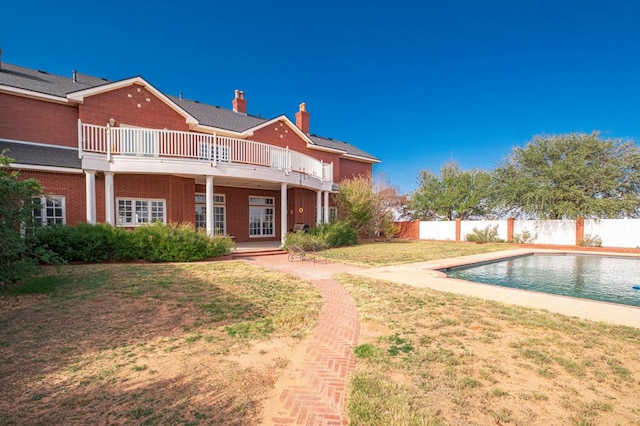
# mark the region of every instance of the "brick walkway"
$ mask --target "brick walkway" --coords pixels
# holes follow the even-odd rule
[[[359,322],[355,301],[347,291],[331,277],[334,273],[356,271],[357,267],[333,263],[288,261],[286,254],[245,259],[261,266],[298,276],[313,283],[319,290],[323,299],[323,306],[316,327],[310,336],[303,340],[292,357],[293,361],[276,384],[273,396],[265,402],[264,425],[344,425],[348,423],[345,414],[345,401],[348,376],[355,366],[355,357],[352,350],[357,343],[359,335]]]

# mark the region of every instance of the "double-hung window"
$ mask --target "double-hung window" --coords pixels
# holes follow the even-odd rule
[[[117,198],[117,206],[118,226],[138,226],[154,222],[161,222],[166,223],[166,215],[165,200],[157,199],[145,199],[123,198]]]
[[[275,197],[259,197],[253,196],[249,198],[249,237],[270,237],[275,235],[275,226],[274,222],[275,212]]]
[[[64,196],[57,196],[42,196],[34,198],[34,208],[33,213],[35,224],[49,225],[66,224],[65,200]]]

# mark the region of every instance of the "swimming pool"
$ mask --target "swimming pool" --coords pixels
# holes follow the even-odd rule
[[[634,306],[640,306],[640,291],[633,288],[640,286],[640,258],[578,254],[536,254],[500,260],[488,263],[469,265],[442,270],[448,277],[481,283],[567,296]]]

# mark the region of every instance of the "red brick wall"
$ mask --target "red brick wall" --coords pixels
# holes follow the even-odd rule
[[[307,148],[307,143],[290,127],[282,122],[279,121],[254,132],[253,136],[248,139],[284,148],[288,146],[289,149],[311,155],[311,154]]]
[[[214,182],[214,194],[224,194],[226,197],[226,214],[227,234],[233,236],[236,242],[259,241],[279,241],[281,233],[280,206],[280,190],[275,191],[215,186],[215,179]],[[263,196],[275,198],[275,236],[267,238],[249,238],[249,196]],[[205,193],[206,189],[205,185],[195,185],[195,191],[201,193]],[[195,213],[195,204],[193,210]]]
[[[279,122],[256,131],[250,139],[276,146],[283,147],[289,147],[289,149],[305,154],[322,161],[326,163],[333,163],[334,167],[333,174],[333,179],[336,183],[340,178],[340,171],[341,163],[340,156],[337,154],[307,148],[307,142],[303,140],[287,125]]]
[[[337,154],[322,151],[310,150],[307,154],[311,156],[328,164],[333,163],[333,181],[337,183],[340,179],[340,156]]]
[[[369,163],[365,163],[357,161],[346,159],[342,158],[344,159],[340,159],[340,164],[339,169],[340,171],[339,180],[350,178],[358,176],[363,176],[372,177],[372,165]]]
[[[115,197],[165,199],[166,203],[167,223],[180,222],[188,222],[193,223],[195,219],[195,183],[193,179],[174,176],[154,175],[137,175],[115,174],[114,179],[114,191]],[[98,221],[104,221],[104,189],[98,200],[102,199],[102,207],[98,209]],[[101,185],[95,185],[104,188],[103,178]]]
[[[74,106],[69,106],[5,94],[0,94],[0,138],[51,144],[53,145],[78,147],[77,129],[78,109]]]
[[[69,225],[74,225],[80,222],[86,222],[85,174],[67,174],[31,171],[20,171],[20,179],[24,179],[35,178],[44,188],[45,194],[60,195],[65,197],[66,213],[66,223]]]
[[[288,223],[288,230],[291,230],[296,223],[308,224],[310,227],[314,227],[316,222],[316,192],[300,188],[289,188],[287,193],[288,205],[287,219]],[[299,212],[301,208],[303,212]]]
[[[399,238],[415,240],[419,240],[419,227],[420,221],[416,219],[415,221],[405,222],[397,222],[395,223],[399,231],[397,237]]]
[[[79,106],[79,115],[83,123],[89,123],[99,125],[106,125],[111,117],[116,120],[116,125],[125,124],[135,126],[159,129],[167,128],[172,130],[189,131],[185,118],[178,113],[144,87],[136,84],[123,88],[85,98],[84,103]]]

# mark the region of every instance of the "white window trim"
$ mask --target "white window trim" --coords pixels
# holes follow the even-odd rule
[[[41,213],[40,218],[40,224],[43,226],[48,226],[48,217],[46,213],[47,209],[46,201],[49,199],[53,199],[61,201],[62,219],[62,225],[66,225],[66,201],[65,196],[59,195],[51,195],[47,196],[45,195],[34,197],[39,200]]]
[[[149,204],[152,202],[161,202],[163,205],[163,212],[162,223],[165,224],[167,223],[167,204],[165,199],[138,198],[124,197],[116,197],[116,207],[117,227],[137,227],[147,225],[153,223],[152,221],[145,222],[141,223],[137,223],[135,216],[135,202],[146,202],[148,205],[148,211],[151,216],[151,207]],[[133,222],[121,222],[120,219],[119,201],[131,201],[133,207],[132,216]]]
[[[252,207],[262,208],[265,209],[269,208],[273,210],[272,221],[272,234],[267,234],[251,235],[251,222],[248,223],[249,229],[249,238],[270,238],[275,237],[276,233],[276,218],[275,197],[263,196],[259,196],[249,195],[249,213]],[[252,203],[252,199],[261,199],[265,201],[264,203]]]
[[[227,213],[226,204],[226,194],[214,194],[214,207],[223,207],[223,227],[222,232],[217,235],[227,235],[227,231],[226,224],[227,226],[226,211]],[[196,197],[195,206],[204,205],[206,210],[206,202],[198,202]],[[205,193],[196,192],[195,196],[203,196],[207,197]],[[216,197],[220,197],[222,199],[216,202]],[[206,226],[203,226],[202,229],[206,229]],[[215,224],[215,216],[214,218],[214,226]],[[194,225],[198,226],[197,225],[194,221]],[[215,234],[215,228],[214,231]]]

